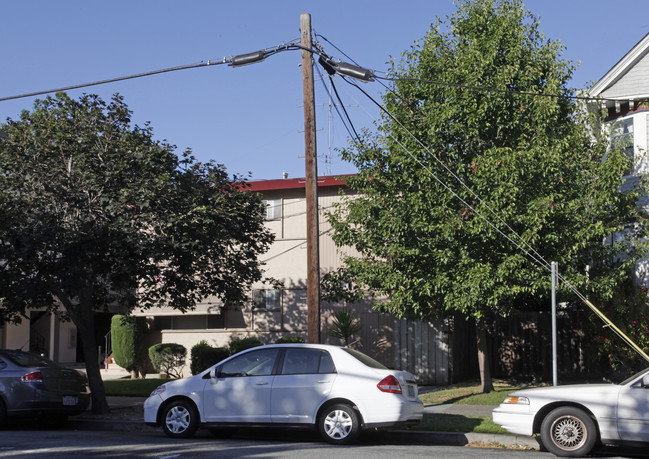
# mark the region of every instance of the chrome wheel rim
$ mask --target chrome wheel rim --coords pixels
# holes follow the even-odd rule
[[[353,421],[350,415],[346,412],[342,410],[335,410],[327,415],[324,421],[324,429],[326,433],[330,438],[340,440],[348,436],[352,430],[353,426]]]
[[[588,437],[588,431],[585,425],[579,418],[571,416],[561,416],[554,421],[551,427],[552,441],[563,450],[570,451],[579,449],[586,441]]]
[[[170,432],[177,434],[183,433],[189,427],[191,420],[191,416],[189,411],[185,408],[181,406],[176,406],[171,409],[168,412],[165,419],[165,424]]]

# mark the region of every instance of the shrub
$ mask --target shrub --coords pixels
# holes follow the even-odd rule
[[[191,360],[190,367],[192,375],[198,374],[215,364],[226,358],[230,355],[229,349],[224,347],[213,347],[203,340],[193,346],[190,352],[191,356]]]
[[[330,336],[342,339],[346,345],[348,345],[351,337],[356,333],[362,329],[361,325],[354,312],[345,308],[335,312],[333,322],[329,329]]]
[[[302,337],[298,336],[283,336],[276,340],[276,344],[281,344],[300,343],[305,343],[305,341]]]
[[[149,347],[149,357],[154,367],[159,373],[168,375],[169,377],[176,378],[181,378],[187,352],[185,347],[179,344],[171,343],[162,343]]]
[[[245,338],[232,338],[229,344],[230,353],[233,354],[237,353],[246,349],[262,345],[261,341],[256,337],[249,337]]]
[[[146,361],[146,349],[143,342],[143,334],[145,322],[143,317],[139,317],[120,315],[114,315],[111,319],[111,338],[113,358],[116,364],[132,373],[132,377],[137,378],[138,374],[143,374]]]

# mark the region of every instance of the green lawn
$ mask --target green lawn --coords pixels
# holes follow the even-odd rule
[[[464,385],[457,385],[420,395],[420,399],[426,404],[451,403],[473,405],[499,405],[508,394],[519,387],[502,384],[497,384],[494,391],[488,394],[482,394],[479,385]],[[493,423],[490,416],[470,416],[436,413],[438,414],[425,414],[421,424],[415,430],[456,432],[507,433],[501,427]],[[147,396],[157,387],[167,381],[166,379],[118,379],[103,381],[107,396]]]
[[[494,391],[486,394],[481,392],[481,386],[477,384],[460,384],[437,390],[420,395],[420,399],[426,404],[442,404],[446,403],[470,405],[499,405],[509,393],[521,387],[502,384],[494,384]],[[503,434],[508,433],[498,425],[494,424],[490,416],[469,416],[450,414],[438,413],[434,414],[425,414],[421,424],[414,429],[421,430],[455,432],[469,432]]]
[[[471,432],[480,433],[503,434],[509,433],[498,425],[494,424],[490,416],[465,415],[461,415],[438,413],[433,414],[425,413],[421,423],[417,426],[412,428],[412,430],[444,432]]]
[[[485,394],[481,392],[481,386],[478,384],[461,384],[438,390],[420,395],[420,399],[426,404],[432,404],[447,403],[471,405],[499,405],[509,393],[522,387],[503,384],[495,384],[492,392]]]

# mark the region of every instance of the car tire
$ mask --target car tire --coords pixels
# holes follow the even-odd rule
[[[199,417],[198,412],[195,406],[191,401],[185,400],[179,400],[171,403],[163,408],[161,415],[161,423],[164,433],[168,436],[178,438],[182,438],[191,437],[197,431],[199,424]]]
[[[360,424],[358,416],[352,407],[346,404],[335,404],[327,407],[322,411],[318,419],[318,429],[322,438],[326,441],[333,444],[347,444],[353,442],[358,439],[360,432]]]
[[[541,426],[541,439],[542,443],[547,450],[557,456],[564,457],[582,457],[588,455],[595,447],[598,441],[598,433],[595,423],[587,413],[580,409],[573,407],[560,407],[550,412],[544,419]]]

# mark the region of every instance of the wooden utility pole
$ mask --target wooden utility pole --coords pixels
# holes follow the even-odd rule
[[[302,56],[305,138],[305,152],[306,204],[307,220],[306,224],[307,252],[307,343],[320,343],[320,295],[319,230],[317,175],[317,158],[313,61],[312,53],[303,49]],[[301,45],[308,50],[312,49],[312,38],[311,17],[309,13],[301,14]]]

